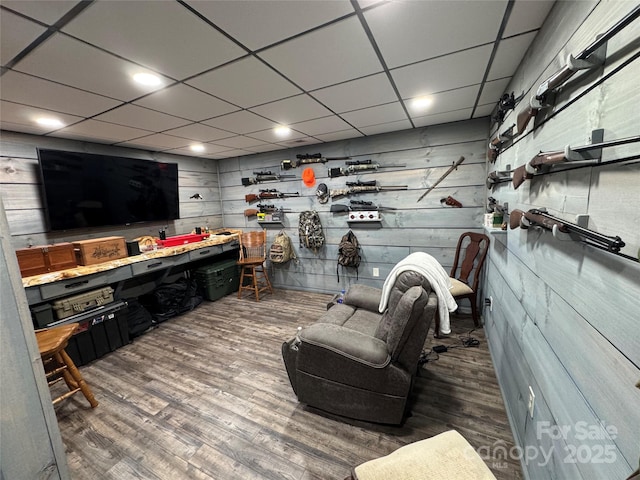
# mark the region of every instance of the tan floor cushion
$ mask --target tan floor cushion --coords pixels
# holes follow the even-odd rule
[[[384,457],[375,459],[358,466],[354,470],[356,480],[387,480],[391,479],[414,480],[429,480],[433,479],[452,480],[495,480],[494,475],[469,443],[457,431],[451,430],[430,438],[407,445]]]

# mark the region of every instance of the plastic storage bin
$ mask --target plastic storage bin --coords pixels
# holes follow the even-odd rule
[[[195,270],[195,276],[199,289],[206,300],[213,301],[227,295],[238,291],[240,276],[238,262],[234,259],[232,260],[227,260],[206,266],[201,267]]]

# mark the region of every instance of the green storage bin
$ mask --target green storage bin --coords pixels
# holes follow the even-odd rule
[[[236,260],[227,260],[198,268],[195,272],[195,277],[199,288],[202,292],[205,299],[210,301],[214,301],[227,295],[239,291],[240,271],[238,266]]]

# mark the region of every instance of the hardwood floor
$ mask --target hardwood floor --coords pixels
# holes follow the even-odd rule
[[[238,300],[234,294],[213,302],[204,302],[194,311],[170,320],[126,346],[80,369],[101,405],[92,410],[79,394],[55,407],[73,480],[96,479],[299,479],[343,479],[354,465],[387,454],[405,444],[456,428],[476,448],[493,452],[495,446],[513,447],[513,440],[482,329],[471,334],[481,342],[478,348],[456,348],[425,364],[416,382],[412,414],[400,428],[337,419],[299,404],[290,386],[280,353],[281,342],[292,338],[298,325],[311,324],[325,309],[330,296],[296,291],[278,290],[257,303],[249,298]],[[427,338],[428,349],[435,344],[460,345],[459,335],[472,329],[471,317],[452,316],[452,337],[444,339]],[[485,460],[498,479],[522,479],[522,473],[518,460]]]

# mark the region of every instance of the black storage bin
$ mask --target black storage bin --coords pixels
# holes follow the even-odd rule
[[[121,308],[116,311],[103,313],[78,321],[79,328],[69,341],[66,351],[77,366],[84,365],[105,355],[129,343],[130,341],[127,322],[126,308]]]
[[[199,291],[201,291],[204,298],[210,301],[214,301],[227,295],[239,291],[240,271],[236,259],[232,260],[227,260],[206,266],[201,267],[195,270],[195,277],[198,285]]]

